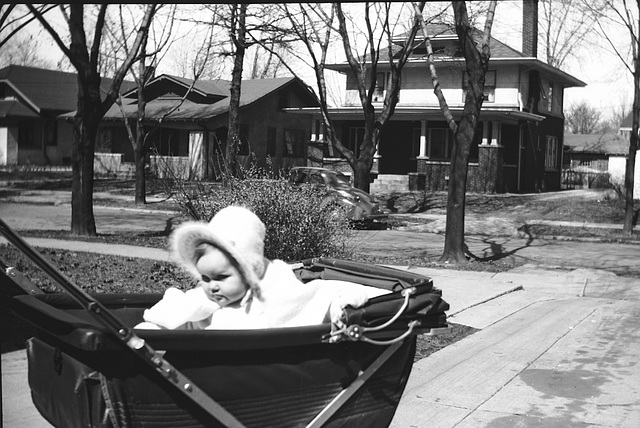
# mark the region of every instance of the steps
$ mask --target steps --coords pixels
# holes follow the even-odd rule
[[[404,175],[379,174],[377,178],[370,184],[370,193],[395,192],[404,192],[409,191],[409,175]]]

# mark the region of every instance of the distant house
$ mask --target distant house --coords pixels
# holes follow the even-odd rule
[[[217,179],[223,171],[228,125],[228,114],[230,82],[225,80],[196,81],[163,74],[153,79],[145,89],[146,106],[145,111],[145,126],[150,135],[151,154],[149,159],[151,170],[160,175],[166,173],[163,169],[168,168],[184,177]],[[242,81],[240,105],[240,133],[239,162],[248,167],[251,158],[264,167],[268,157],[275,168],[286,168],[296,165],[305,165],[307,158],[307,145],[311,130],[311,115],[291,115],[284,109],[317,106],[317,101],[306,85],[294,77]],[[124,94],[124,104],[121,108],[115,105],[108,111],[103,120],[97,146],[97,161],[113,168],[118,168],[118,162],[133,162],[133,149],[123,125],[123,116],[130,120],[137,118],[137,88]],[[108,155],[114,155],[119,159],[115,163]]]
[[[472,145],[468,173],[468,192],[528,192],[560,189],[564,122],[563,99],[565,88],[586,86],[584,82],[537,59],[537,1],[525,0],[523,11],[523,48],[520,52],[495,39],[490,40],[491,56],[485,84],[485,96],[475,141]],[[417,189],[442,190],[446,188],[450,172],[452,138],[434,93],[426,57],[426,48],[422,45],[416,49],[403,71],[399,100],[393,117],[381,134],[372,172],[371,191]],[[464,103],[465,87],[464,64],[454,27],[443,24],[432,24],[428,26],[441,88],[455,118],[461,116]],[[347,63],[339,63],[326,67],[346,74],[346,100],[341,107],[330,110],[343,144],[356,150],[363,133],[363,122],[356,84]],[[368,76],[377,82],[375,108],[382,108],[386,83],[390,75],[388,65],[381,60],[376,76]],[[348,165],[332,147],[325,145],[322,163],[340,169],[348,169]],[[312,135],[312,144],[323,144],[321,126]],[[320,112],[307,109],[317,121],[321,120]],[[479,39],[481,32],[476,30],[475,36]]]
[[[628,152],[628,139],[618,133],[610,132],[602,134],[565,134],[564,139],[563,170],[563,178],[562,183],[564,188],[589,187],[587,188],[601,187],[608,184],[610,173],[613,177],[618,174],[616,170],[619,166],[618,159],[625,159]],[[624,175],[624,165],[623,163],[622,175]]]
[[[565,134],[564,139],[565,150],[563,159],[567,169],[587,169],[599,172],[609,172],[609,160],[611,156],[627,156],[629,143],[628,139],[617,133],[612,132],[603,134]]]
[[[626,160],[629,153],[629,140],[632,129],[632,113],[630,113],[622,120],[620,127],[620,134],[626,142],[626,147],[623,153],[618,155],[612,155],[610,158],[609,171],[612,177],[616,178],[619,180],[624,180],[626,164]],[[640,193],[640,149],[636,153],[636,158],[634,176],[634,194],[637,195]]]
[[[29,165],[70,165],[73,138],[72,131],[72,124],[60,120],[59,115],[77,110],[77,74],[14,65],[0,69],[0,166]],[[103,79],[105,88],[112,82],[108,79]],[[127,90],[131,86],[125,81],[122,86]]]

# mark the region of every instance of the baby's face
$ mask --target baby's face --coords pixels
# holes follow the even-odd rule
[[[196,268],[202,277],[200,283],[208,298],[222,306],[226,306],[242,299],[246,293],[247,289],[242,277],[221,251],[213,247],[208,247],[205,252],[196,263]]]

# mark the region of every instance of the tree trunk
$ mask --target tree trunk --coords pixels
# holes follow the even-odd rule
[[[456,30],[464,57],[467,75],[467,88],[463,113],[455,132],[451,159],[450,184],[447,203],[447,213],[445,237],[445,246],[440,261],[451,263],[466,263],[464,237],[465,198],[467,179],[467,172],[470,149],[483,102],[485,77],[490,55],[489,46],[489,40],[494,4],[490,5],[490,16],[485,24],[485,34],[481,47],[482,53],[478,49],[472,35],[472,29],[469,23],[465,1],[454,1],[453,6],[455,18]]]
[[[634,206],[634,186],[635,174],[636,156],[638,148],[638,134],[640,126],[640,40],[636,40],[637,49],[633,49],[635,53],[633,78],[634,76],[634,95],[632,113],[632,129],[630,137],[629,152],[626,160],[625,177],[624,181],[625,185],[625,211],[623,227],[623,234],[631,236],[633,232]]]
[[[465,202],[469,154],[475,127],[470,121],[463,119],[454,135],[454,142],[451,159],[450,183],[448,191],[446,223],[444,251],[439,261],[453,263],[464,263],[468,261],[465,255],[464,234]]]
[[[146,149],[144,129],[141,121],[138,121],[136,141],[136,144],[134,152],[135,172],[135,203],[138,205],[142,205],[146,204],[146,176],[145,172],[146,162]]]
[[[96,230],[93,206],[94,164],[95,141],[98,127],[91,119],[91,114],[85,114],[83,118],[75,117],[74,124],[75,142],[72,155],[72,169],[73,173],[72,190],[71,235],[96,235]],[[92,109],[85,103],[85,112]]]
[[[247,4],[234,5],[233,15],[237,14],[235,24],[232,24],[232,36],[235,47],[234,65],[232,73],[232,78],[230,88],[229,113],[229,124],[225,157],[227,172],[230,176],[235,177],[238,175],[238,165],[237,158],[240,141],[239,134],[239,111],[241,92],[241,87],[243,68],[243,64],[245,53],[245,45],[246,27],[245,23]]]

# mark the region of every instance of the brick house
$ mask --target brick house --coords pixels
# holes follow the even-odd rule
[[[537,59],[537,1],[525,0],[523,11],[523,44],[522,53],[493,38],[490,43],[491,57],[485,83],[485,96],[475,141],[472,147],[468,172],[468,191],[485,193],[552,191],[561,189],[564,118],[563,111],[563,92],[565,88],[586,86],[584,82]],[[372,172],[371,192],[390,190],[445,190],[448,183],[452,137],[433,91],[424,45],[416,49],[403,71],[399,100],[393,116],[381,134]],[[428,28],[436,58],[436,66],[441,86],[454,117],[461,115],[464,101],[464,60],[458,48],[458,38],[452,25],[432,24]],[[346,74],[346,95],[344,105],[330,110],[341,141],[354,150],[363,136],[363,119],[355,81],[346,62],[326,67]],[[315,114],[311,146],[323,148],[320,164],[350,172],[350,167],[322,138],[319,111],[304,109]],[[378,76],[368,76],[377,81],[378,108],[382,107],[386,82],[389,77],[388,65],[383,61],[378,64]]]

